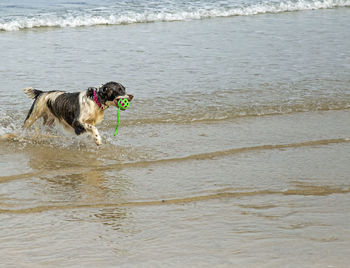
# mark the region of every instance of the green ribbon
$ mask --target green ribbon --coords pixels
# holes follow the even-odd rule
[[[120,115],[120,110],[123,109],[121,110],[126,110],[129,106],[129,101],[126,99],[119,99],[117,103],[118,108],[117,115],[117,123],[114,135],[115,136],[117,135],[118,127],[119,127]]]
[[[121,108],[119,107],[117,111],[117,123],[116,128],[114,134],[115,137],[117,134],[118,129],[119,125],[119,120],[120,122],[119,117],[119,116]]]

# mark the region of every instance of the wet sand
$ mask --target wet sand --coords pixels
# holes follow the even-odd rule
[[[136,161],[131,158],[138,153],[126,147],[112,147],[108,143],[97,149],[87,142],[82,146],[57,147],[46,136],[42,139],[2,141],[0,158],[2,163],[0,216],[7,233],[2,233],[1,244],[6,245],[2,250],[2,263],[10,267],[14,259],[19,258],[24,268],[33,264],[46,267],[64,266],[71,267],[154,266],[160,265],[181,266],[231,266],[244,267],[261,265],[269,267],[287,266],[291,263],[300,267],[315,266],[327,266],[344,267],[349,255],[350,232],[347,227],[350,211],[347,205],[350,191],[348,180],[349,166],[350,140],[347,136],[350,124],[344,124],[349,117],[349,111],[322,112],[260,117],[205,124],[199,123],[179,126],[165,125],[158,133],[157,140],[166,139],[168,135],[192,136],[192,140],[173,140],[167,147],[163,147],[156,141],[141,139],[143,135],[151,135],[125,126],[123,131],[134,134],[134,139],[139,141],[136,148],[147,144],[157,153]],[[312,126],[318,117],[322,117],[322,126]],[[210,142],[210,148],[204,145],[211,139],[220,139],[220,143]],[[232,143],[231,147],[224,146],[225,142]],[[202,128],[206,128],[206,135],[202,135]],[[160,154],[168,156],[157,159]],[[183,150],[177,150],[181,143]]]

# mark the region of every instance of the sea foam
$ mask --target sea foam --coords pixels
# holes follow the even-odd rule
[[[196,7],[189,10],[173,9],[169,8],[161,11],[156,9],[142,12],[125,11],[120,13],[115,10],[104,8],[101,14],[87,10],[81,13],[51,14],[39,14],[32,16],[17,16],[13,18],[7,18],[0,20],[0,30],[5,31],[17,31],[22,29],[26,29],[44,27],[75,27],[101,25],[118,25],[140,23],[180,21],[206,19],[219,17],[246,16],[269,13],[278,13],[287,12],[308,10],[327,9],[341,7],[350,7],[350,0],[325,0],[317,1],[299,0],[297,1],[267,2],[256,4],[243,6],[211,8],[205,7]]]

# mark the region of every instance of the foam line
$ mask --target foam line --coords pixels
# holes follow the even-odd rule
[[[121,13],[111,10],[106,14],[97,15],[89,11],[79,14],[64,14],[60,15],[54,14],[39,14],[33,17],[23,17],[11,19],[0,22],[0,30],[5,31],[16,31],[24,29],[47,27],[77,27],[103,25],[118,25],[140,23],[180,21],[206,19],[219,17],[246,16],[269,13],[277,13],[298,11],[309,10],[326,9],[341,7],[350,7],[350,0],[326,0],[320,1],[300,0],[296,1],[267,2],[248,6],[237,7],[213,8],[195,7],[194,10],[165,9],[165,11],[154,10],[143,12],[132,12],[132,11]]]

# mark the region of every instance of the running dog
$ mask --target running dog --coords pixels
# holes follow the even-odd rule
[[[133,95],[127,94],[124,86],[116,82],[109,82],[97,88],[91,87],[81,92],[70,93],[63,91],[43,91],[32,88],[27,88],[23,89],[26,95],[34,100],[32,105],[24,122],[23,128],[29,128],[39,118],[43,117],[43,124],[50,126],[57,122],[61,124],[66,128],[74,131],[77,136],[85,132],[89,132],[93,137],[97,146],[102,144],[101,137],[95,125],[103,120],[104,115],[104,111],[111,106],[117,106],[118,99],[124,98],[130,101],[133,99]]]

